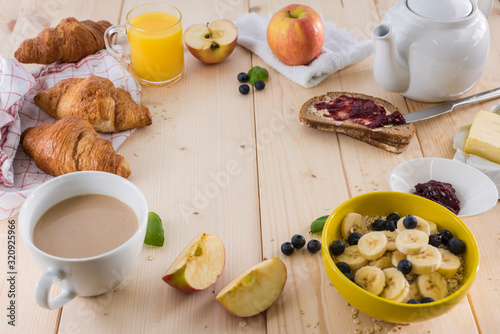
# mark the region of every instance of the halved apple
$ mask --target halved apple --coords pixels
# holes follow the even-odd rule
[[[201,232],[190,242],[175,260],[162,279],[171,286],[182,291],[189,292],[199,291],[205,289],[214,284],[217,279],[222,273],[225,263],[225,249],[221,240],[218,236]]]
[[[235,315],[241,317],[247,317],[255,315],[267,309],[277,300],[281,293],[286,282],[287,276],[286,268],[281,259],[273,257],[250,268],[239,275],[220,291],[216,297],[216,299],[226,310]]]
[[[231,55],[236,45],[238,33],[236,26],[231,21],[225,20],[217,20],[208,25],[199,24],[193,25],[186,29],[184,36],[185,44],[194,57],[203,62],[209,64],[217,63],[221,62]]]

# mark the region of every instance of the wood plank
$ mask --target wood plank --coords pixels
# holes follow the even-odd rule
[[[67,0],[35,1],[1,1],[2,15],[0,19],[0,37],[2,41],[0,45],[0,54],[11,58],[22,40],[35,37],[43,28],[57,25],[61,19],[71,16],[81,19],[106,19],[112,22],[117,21],[119,12],[121,8],[121,0],[102,0],[98,2],[71,2]],[[19,232],[16,226],[17,238],[17,289],[16,302],[17,306],[16,327],[9,326],[4,318],[0,323],[0,333],[46,333],[55,332],[58,327],[60,310],[49,311],[38,306],[34,298],[34,287],[41,274],[29,257],[25,247],[20,239]],[[0,258],[7,259],[7,244],[6,240],[7,230],[7,221],[1,221],[1,241]],[[5,292],[8,287],[2,279],[0,299],[0,305],[6,305],[9,301],[8,296]],[[24,66],[28,70],[34,70],[38,65],[29,64]],[[6,272],[6,262],[2,261],[2,272]],[[17,222],[17,216],[13,218]]]
[[[141,102],[149,107],[153,116],[153,126],[136,131],[118,150],[129,161],[132,171],[130,179],[144,192],[151,210],[157,212],[163,221],[166,239],[163,248],[144,247],[138,262],[124,283],[112,292],[96,298],[79,298],[64,308],[61,320],[61,332],[66,333],[63,328],[76,324],[82,333],[106,333],[119,331],[134,333],[161,333],[175,331],[182,333],[239,333],[244,332],[261,333],[265,331],[265,319],[263,314],[246,320],[229,315],[215,300],[215,294],[236,275],[262,259],[256,171],[252,97],[238,94],[237,73],[250,69],[250,54],[239,46],[233,55],[220,65],[203,65],[186,51],[184,77],[171,88],[144,88]],[[182,293],[165,284],[161,279],[172,262],[192,238],[202,230],[220,236],[226,248],[226,265],[223,273],[215,285],[204,291],[191,294]],[[184,30],[191,24],[213,21],[220,15],[234,20],[248,9],[245,3],[222,11],[209,2],[170,1],[183,13]],[[135,5],[135,1],[125,1],[120,23],[124,23],[124,15]]]

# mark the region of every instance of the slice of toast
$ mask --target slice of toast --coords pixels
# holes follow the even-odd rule
[[[340,92],[329,92],[324,95],[314,97],[304,103],[300,110],[299,117],[302,124],[317,129],[336,132],[344,134],[390,152],[395,153],[402,153],[408,146],[415,132],[414,124],[406,124],[387,126],[371,129],[362,125],[347,121],[337,121],[330,117],[324,117],[324,111],[315,109],[314,105],[321,102],[327,102],[343,95],[355,98],[369,99],[385,108],[389,114],[397,110],[397,108],[389,102],[382,99],[358,93]]]

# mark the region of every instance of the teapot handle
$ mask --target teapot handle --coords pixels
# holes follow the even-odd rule
[[[478,6],[480,10],[484,15],[487,19],[488,18],[492,10],[494,0],[479,0],[479,2]],[[477,0],[476,1],[477,3]]]

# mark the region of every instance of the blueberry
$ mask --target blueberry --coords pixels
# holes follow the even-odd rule
[[[415,299],[411,299],[406,302],[409,304],[419,304],[421,303],[417,300]]]
[[[349,275],[351,272],[351,270],[348,264],[344,262],[340,262],[336,264],[338,269],[343,273],[346,274],[348,273]]]
[[[295,234],[291,239],[291,243],[293,244],[294,248],[299,249],[303,247],[305,245],[306,241],[304,237],[303,236],[299,234]]]
[[[396,221],[388,220],[385,225],[386,225],[386,230],[389,231],[395,231],[397,227],[397,225]]]
[[[398,264],[397,269],[402,273],[405,275],[409,274],[411,272],[412,266],[409,260],[405,259],[402,259]]]
[[[396,213],[391,213],[391,214],[387,216],[386,220],[389,221],[397,222],[400,218],[400,216]]]
[[[350,273],[344,273],[345,276],[353,282],[355,282],[354,276]]]
[[[247,73],[246,73],[243,72],[239,73],[237,77],[238,81],[242,83],[246,83],[247,82],[249,78],[247,74]]]
[[[350,234],[347,241],[348,241],[349,245],[357,245],[359,240],[362,236],[361,234],[357,232],[354,232]]]
[[[414,229],[417,225],[418,224],[417,220],[414,216],[410,215],[409,215],[405,217],[403,221],[403,224],[406,229]]]
[[[316,240],[317,239],[313,239],[309,241],[307,245],[307,250],[312,253],[316,253],[321,250],[321,245],[320,241]]]
[[[430,303],[436,301],[433,298],[429,297],[426,297],[422,298],[420,302],[423,303]]]
[[[293,254],[293,253],[295,249],[292,243],[290,242],[284,242],[281,246],[281,250],[284,255],[289,255]]]
[[[450,238],[447,243],[447,247],[449,251],[456,255],[461,254],[465,251],[465,244],[462,240],[455,238]]]
[[[345,249],[346,245],[345,245],[344,241],[340,240],[335,240],[330,244],[329,249],[330,254],[333,255],[337,256],[343,253]]]
[[[244,84],[239,86],[239,92],[244,95],[247,95],[249,93],[250,89],[250,87],[246,84]]]
[[[381,231],[386,230],[386,221],[380,219],[376,219],[372,225],[372,226],[375,231]]]
[[[260,80],[257,80],[254,85],[255,88],[260,91],[261,89],[262,91],[265,87],[265,85],[264,81]]]
[[[448,241],[453,238],[453,234],[450,231],[446,230],[442,230],[437,233],[441,236],[441,240],[442,244],[447,245]]]
[[[441,235],[437,234],[435,235],[430,235],[429,238],[429,244],[435,247],[437,247],[441,245],[442,241]]]

